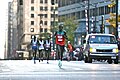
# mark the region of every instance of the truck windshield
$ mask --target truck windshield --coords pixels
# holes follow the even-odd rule
[[[113,36],[101,35],[93,35],[89,37],[89,43],[96,43],[109,44],[116,44],[117,42],[115,37]]]

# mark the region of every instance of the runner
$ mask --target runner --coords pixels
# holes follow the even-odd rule
[[[63,55],[65,44],[65,39],[67,39],[67,37],[66,33],[63,29],[63,25],[59,25],[59,30],[55,32],[54,37],[55,35],[56,40],[56,44],[58,57],[59,61],[58,65],[61,69],[62,63],[62,61],[61,63],[63,56]]]
[[[39,55],[39,63],[41,59],[42,62],[43,61],[43,57],[44,45],[44,41],[41,37],[38,41],[39,45],[38,47]]]
[[[47,40],[45,40],[44,44],[45,48],[45,52],[47,59],[47,64],[49,64],[48,60],[49,62],[49,58],[51,50],[51,44],[50,37],[48,37]]]
[[[36,60],[35,62],[36,58],[37,50],[38,45],[38,41],[36,37],[37,36],[33,36],[33,40],[32,38],[31,43],[32,47],[33,55],[34,64],[36,64]]]

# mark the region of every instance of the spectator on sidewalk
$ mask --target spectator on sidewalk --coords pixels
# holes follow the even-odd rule
[[[68,41],[68,45],[67,45],[69,56],[68,57],[68,61],[73,60],[74,53],[73,52],[74,48],[73,50],[73,46],[70,41]]]

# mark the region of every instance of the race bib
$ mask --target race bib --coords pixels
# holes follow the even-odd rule
[[[58,41],[63,41],[63,36],[58,36]]]

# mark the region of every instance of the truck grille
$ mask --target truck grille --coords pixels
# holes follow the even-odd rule
[[[98,49],[95,51],[100,52],[112,52],[112,49],[104,49],[106,50],[102,49]]]

